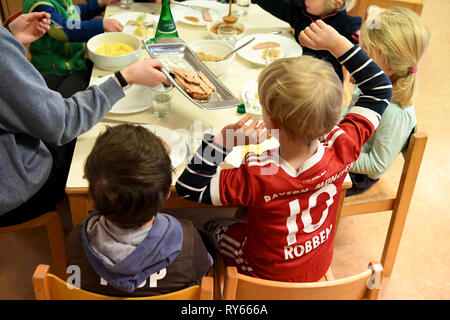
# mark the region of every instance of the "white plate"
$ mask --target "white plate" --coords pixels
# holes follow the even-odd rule
[[[187,156],[187,146],[184,137],[176,132],[172,130],[165,127],[154,125],[140,125],[147,129],[156,135],[160,137],[169,145],[170,149],[170,154],[169,154],[173,168],[177,168],[181,164],[184,162]]]
[[[132,20],[136,20],[139,15],[144,14],[144,12],[125,12],[110,16],[109,18],[117,20],[124,26],[122,33],[123,32],[134,35],[134,33],[138,26],[131,25],[127,25],[128,21]],[[148,13],[145,13],[145,17],[144,22],[146,22],[146,24],[150,24],[154,23],[155,27],[150,30],[151,29],[148,30],[149,36],[150,38],[153,34],[159,19],[159,16]],[[143,35],[142,37],[135,35],[136,36],[141,39],[143,39]]]
[[[172,5],[171,10],[175,20],[179,21],[186,24],[198,26],[206,26],[208,22],[203,19],[202,10],[198,9],[189,8],[184,6],[178,5]],[[223,4],[214,1],[200,0],[189,0],[182,3],[189,4],[202,7],[209,10],[213,21],[217,20],[227,13],[227,6]],[[185,18],[187,16],[192,16],[198,18],[200,22],[194,22]]]
[[[129,88],[124,91],[125,97],[121,99],[114,104],[112,109],[108,112],[118,114],[125,114],[138,112],[143,111],[152,107],[151,91],[149,87],[134,84]],[[111,74],[103,77],[97,80],[93,84],[99,85],[115,75]]]
[[[263,49],[258,49],[256,50],[252,48],[260,43],[267,42],[276,42],[280,44],[281,50],[285,53],[285,57],[294,57],[302,55],[302,49],[300,45],[295,41],[281,35],[267,34],[251,34],[244,37],[238,40],[235,46],[235,48],[254,37],[256,39],[247,46],[236,52],[240,57],[249,62],[259,66],[265,66],[266,64],[265,57],[263,57]]]
[[[258,88],[258,84],[256,80],[252,80],[245,85],[241,92],[241,96],[243,101],[244,101],[246,109],[246,112],[249,113],[256,115],[262,115],[261,104],[260,106],[259,99],[257,99]],[[249,102],[247,97],[253,98],[254,99],[254,103],[253,107]]]
[[[261,154],[268,150],[274,149],[279,147],[279,141],[273,137],[272,137],[257,145],[251,145],[234,147],[232,151],[229,153],[225,159],[225,162],[235,167],[239,167],[241,164],[245,156],[248,152],[252,152],[257,154]]]

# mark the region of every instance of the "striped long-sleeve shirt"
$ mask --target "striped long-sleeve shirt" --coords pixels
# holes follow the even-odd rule
[[[331,132],[323,137],[315,154],[305,162],[299,170],[292,168],[289,163],[280,157],[278,150],[271,150],[258,155],[250,152],[246,155],[243,163],[238,168],[217,170],[219,165],[230,151],[212,141],[212,136],[205,135],[201,145],[176,183],[177,194],[187,199],[222,206],[243,206],[248,207],[247,237],[242,246],[233,251],[237,261],[246,263],[247,273],[253,276],[282,281],[317,281],[326,271],[331,261],[332,253],[332,240],[340,190],[346,174],[360,154],[362,146],[374,132],[386,107],[389,103],[392,92],[391,83],[382,70],[356,45],[338,59],[350,72],[362,92],[354,106],[339,124],[335,126]]]

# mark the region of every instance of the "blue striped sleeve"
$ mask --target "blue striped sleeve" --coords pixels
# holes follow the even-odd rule
[[[355,85],[361,90],[361,94],[355,103],[355,107],[370,109],[375,112],[379,122],[379,120],[390,102],[392,95],[392,86],[391,82],[387,76],[375,62],[367,56],[367,55],[357,44],[338,59],[347,69],[355,80]]]
[[[101,14],[104,9],[99,5],[97,0],[91,0],[87,3],[80,3],[76,5],[80,10],[80,14],[81,20],[89,20]]]
[[[212,204],[210,193],[210,183],[212,179],[218,175],[217,168],[219,164],[223,162],[225,158],[231,151],[214,142],[213,141],[213,135],[207,134],[203,138],[202,143],[177,181],[175,186],[178,195],[189,200],[208,204]]]
[[[45,11],[49,13],[52,19],[65,28],[57,30],[56,31],[53,27],[48,33],[50,36],[60,41],[81,42],[86,42],[91,38],[96,35],[104,32],[103,25],[103,19],[94,19],[87,21],[75,22],[77,21],[69,21],[57,12],[56,9],[49,5],[39,5],[32,11],[37,12]]]

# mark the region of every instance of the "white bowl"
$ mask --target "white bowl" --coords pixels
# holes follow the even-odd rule
[[[141,43],[139,38],[130,34],[119,32],[109,32],[105,33],[99,34],[90,39],[87,43],[88,54],[90,59],[96,67],[110,71],[116,71],[121,69],[126,66],[131,64],[140,58],[141,50]],[[129,54],[118,56],[108,56],[96,53],[94,52],[101,46],[108,44],[115,44],[117,43],[123,43],[131,46],[136,49]]]
[[[210,54],[222,58],[234,49],[232,45],[226,42],[219,40],[199,40],[190,44],[190,48],[195,52],[203,52],[206,54]],[[225,60],[214,62],[203,62],[216,76],[220,76],[225,74],[231,65],[235,58],[235,53],[234,53]]]
[[[211,32],[212,27],[213,27],[220,23],[224,23],[223,19],[219,19],[221,20],[216,20],[208,23],[206,27],[207,27],[208,32],[213,39],[218,39],[218,34],[212,31]],[[246,28],[245,25],[239,22],[236,22],[234,25],[239,28],[242,29],[242,33],[238,33],[237,36],[237,40],[238,40],[244,36],[246,32]]]

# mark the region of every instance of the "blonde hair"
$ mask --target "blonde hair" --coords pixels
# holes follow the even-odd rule
[[[390,78],[393,85],[393,95],[392,100],[398,103],[403,107],[411,106],[413,100],[414,94],[417,84],[417,74],[413,68],[416,68],[429,43],[430,35],[429,31],[419,16],[414,12],[405,8],[393,8],[381,12],[369,18],[361,29],[360,42],[364,44],[366,50],[369,55],[379,54],[383,60],[383,64],[390,69],[393,73]]]
[[[331,11],[331,12],[340,11],[348,8],[352,6],[355,1],[356,0],[341,0],[342,4],[335,9],[335,5],[337,2],[337,0],[327,0],[327,4]]]
[[[276,60],[264,69],[261,73],[258,80],[258,94],[262,108],[275,123],[284,129],[288,137],[297,141],[303,141],[307,143],[328,133],[338,123],[342,101],[342,84],[332,66],[326,62],[310,56],[301,56],[294,58],[287,58]]]

